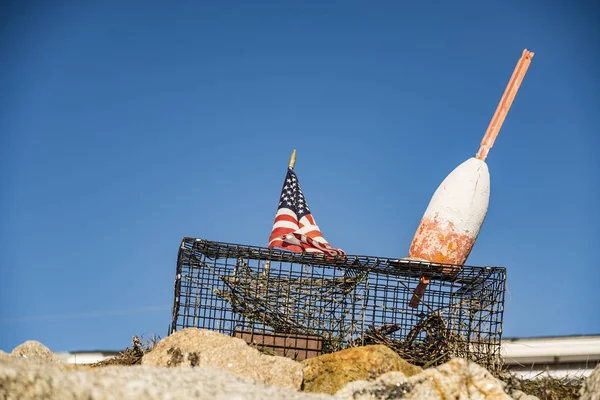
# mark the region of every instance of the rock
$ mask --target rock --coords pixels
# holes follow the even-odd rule
[[[48,399],[52,400],[75,399],[98,400],[103,399],[152,400],[156,399],[167,400],[183,399],[248,400],[271,399],[296,400],[335,400],[334,396],[304,393],[267,386],[259,383],[254,383],[249,379],[240,378],[227,371],[210,367],[190,368],[178,368],[143,366],[114,366],[85,370],[66,370],[61,365],[44,360],[12,357],[8,359],[0,359],[0,399],[19,400]]]
[[[245,377],[265,384],[287,389],[299,390],[302,384],[303,376],[302,366],[289,358],[265,355],[247,345],[244,340],[216,332],[194,328],[185,328],[160,341],[151,352],[145,354],[142,360],[142,365],[149,366],[180,367],[203,367],[208,366],[226,370],[240,377]]]
[[[31,340],[25,342],[18,346],[14,348],[11,354],[12,356],[28,358],[37,358],[55,362],[59,362],[59,361],[55,354],[51,352],[48,348],[41,343],[36,341]]]
[[[413,365],[404,360],[394,351],[383,345],[371,345],[351,348],[309,359],[302,361],[304,376],[303,390],[309,392],[316,392],[334,394],[346,384],[353,381],[373,379],[385,373],[392,371],[400,371],[407,376],[411,376],[422,371],[422,368]]]
[[[512,392],[512,398],[515,400],[539,400],[539,398],[535,396],[526,394],[522,391],[518,390],[516,390]]]
[[[372,399],[382,400],[395,399],[420,400],[467,399],[496,400],[511,400],[510,396],[504,392],[505,384],[494,377],[485,369],[475,363],[459,358],[455,358],[435,368],[429,368],[418,374],[408,378],[399,372],[390,372],[371,382],[361,381],[350,383],[336,393],[336,397],[349,400]]]
[[[598,364],[591,374],[585,380],[580,390],[580,394],[581,396],[579,400],[600,400],[600,364]]]

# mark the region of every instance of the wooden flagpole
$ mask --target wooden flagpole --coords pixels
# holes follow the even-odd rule
[[[295,165],[296,159],[296,150],[294,149],[290,158],[289,164],[288,165],[289,169],[293,169]]]

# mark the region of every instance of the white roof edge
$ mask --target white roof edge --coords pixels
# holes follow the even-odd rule
[[[576,340],[585,339],[600,339],[600,333],[598,334],[577,334],[567,335],[545,336],[523,337],[502,337],[502,342],[528,341],[549,340],[568,340],[572,339]]]
[[[553,360],[556,362],[596,360],[600,360],[600,336],[585,336],[583,337],[572,337],[550,338],[523,339],[502,342],[502,355],[507,360],[512,359],[517,361],[526,360]]]

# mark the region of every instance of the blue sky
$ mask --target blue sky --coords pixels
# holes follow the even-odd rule
[[[329,243],[351,253],[404,258],[421,217],[436,187],[454,167],[474,154],[524,47],[536,54],[488,160],[491,177],[490,210],[467,264],[505,266],[509,277],[503,336],[529,336],[600,333],[600,266],[597,255],[600,242],[600,178],[598,112],[600,103],[598,14],[590,2],[460,2],[258,1],[248,2],[8,1],[0,11],[0,349],[7,351],[28,339],[39,340],[55,351],[125,348],[133,335],[166,335],[170,318],[177,251],[183,236],[263,246],[267,244],[289,155],[294,147],[299,152],[295,170],[316,220]]]

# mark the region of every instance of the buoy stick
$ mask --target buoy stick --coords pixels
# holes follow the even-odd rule
[[[485,161],[485,160],[497,137],[505,119],[528,69],[531,63],[534,53],[525,49],[515,68],[503,95],[481,142],[476,158]]]
[[[287,166],[291,169],[293,169],[295,164],[296,158],[296,150],[294,149],[290,158],[289,165]]]

